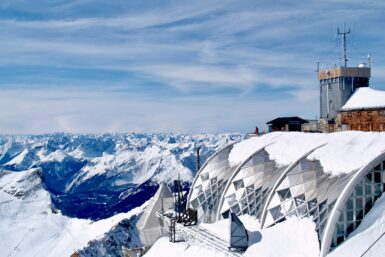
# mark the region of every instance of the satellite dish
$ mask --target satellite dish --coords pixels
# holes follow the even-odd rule
[[[366,63],[361,63],[357,66],[360,68],[365,68],[366,67]]]

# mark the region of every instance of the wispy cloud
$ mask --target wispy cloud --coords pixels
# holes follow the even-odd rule
[[[278,3],[262,1],[196,1],[191,3],[176,1],[149,2],[145,1],[116,1],[107,3],[103,1],[52,1],[42,0],[38,2],[19,1],[3,1],[0,5],[0,57],[0,105],[4,111],[0,113],[0,132],[33,133],[56,131],[82,132],[103,131],[157,131],[212,132],[230,130],[246,131],[256,124],[260,125],[276,115],[296,114],[312,118],[318,113],[318,93],[316,77],[314,71],[316,61],[321,60],[324,65],[338,61],[340,40],[334,36],[335,28],[345,22],[354,29],[353,41],[349,41],[351,64],[361,61],[367,51],[374,56],[373,82],[381,88],[385,81],[385,77],[381,75],[385,61],[382,54],[385,35],[376,32],[384,21],[384,3],[380,1],[308,1],[302,2],[282,1]]]

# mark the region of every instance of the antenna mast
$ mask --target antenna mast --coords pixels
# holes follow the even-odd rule
[[[346,53],[346,35],[351,33],[350,28],[347,32],[345,29],[345,23],[344,26],[343,32],[340,32],[340,30],[338,27],[338,35],[341,35],[342,39],[343,54],[344,66],[345,67],[347,67],[347,61],[348,61]]]
[[[200,160],[200,152],[201,148],[199,145],[196,149],[196,172],[198,173],[201,167]]]

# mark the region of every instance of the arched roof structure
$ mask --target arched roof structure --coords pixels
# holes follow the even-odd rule
[[[319,160],[309,160],[307,158],[313,151],[300,159],[284,172],[276,182],[272,189],[264,206],[261,219],[261,228],[268,227],[283,221],[289,216],[306,217],[311,217],[315,223],[319,238],[322,238],[326,224],[338,197],[352,176],[352,174],[342,174],[337,176],[333,176],[324,172]]]
[[[385,153],[384,151],[370,161],[358,171],[354,174],[341,192],[334,207],[331,211],[323,236],[321,239],[321,256],[325,256],[333,249],[343,242],[359,225],[364,217],[370,210],[374,204],[374,203],[385,191]]]
[[[215,206],[209,214],[209,219],[206,219],[207,211],[202,213],[202,217],[211,222],[226,217],[230,211],[238,215],[247,214],[253,215],[260,220],[262,228],[268,227],[284,220],[289,216],[294,215],[298,217],[311,217],[315,223],[319,237],[322,257],[347,239],[349,235],[360,223],[363,218],[373,205],[375,200],[385,191],[385,133],[341,132],[328,134],[282,133],[271,133],[262,137],[249,139],[225,148],[208,161],[212,168],[203,167],[194,182],[189,197],[189,205],[194,208],[206,209],[200,205],[199,196],[202,192],[205,196],[203,203],[208,202],[210,197],[216,197]],[[204,194],[207,189],[217,182],[219,177],[222,181],[220,190],[214,193]],[[236,159],[234,151],[246,150]],[[211,184],[211,178],[217,179]],[[217,215],[212,215],[215,210]]]
[[[229,162],[229,155],[233,147],[237,142],[235,142],[219,150],[210,157],[201,168],[195,177],[190,189],[187,202],[189,207],[196,209],[198,212],[198,220],[200,221],[213,222],[215,219],[216,210],[218,205],[219,199],[222,195],[223,189],[228,179],[236,167],[232,166]]]
[[[262,208],[274,182],[281,173],[285,170],[286,166],[278,166],[270,157],[268,152],[263,148],[258,150],[249,157],[236,169],[227,183],[220,201],[217,214],[217,219],[227,218],[230,212],[231,212],[237,215],[248,214],[254,216],[259,219],[261,215]]]

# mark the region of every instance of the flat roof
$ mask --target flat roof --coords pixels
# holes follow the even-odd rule
[[[337,67],[329,69],[321,70],[318,73],[318,79],[320,80],[332,78],[345,77],[361,77],[370,78],[371,74],[371,69],[367,67]]]
[[[279,117],[268,122],[266,124],[270,125],[271,124],[299,124],[308,123],[308,121],[301,118],[297,116],[292,116],[294,117]]]

